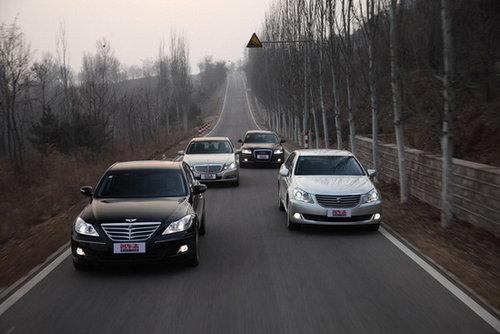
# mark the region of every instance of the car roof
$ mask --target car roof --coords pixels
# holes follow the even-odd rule
[[[302,149],[294,151],[300,156],[333,156],[331,155],[340,156],[353,156],[353,154],[349,151],[345,150],[329,149]]]
[[[230,141],[228,137],[196,137],[191,139],[191,142],[196,141],[206,141],[223,140],[221,141],[225,140]]]
[[[266,133],[277,134],[273,131],[263,130],[250,130],[246,132],[246,134],[253,133]]]
[[[181,169],[182,162],[171,161],[161,160],[145,160],[141,161],[134,161],[118,162],[112,165],[107,171],[116,171],[137,170],[166,170]]]

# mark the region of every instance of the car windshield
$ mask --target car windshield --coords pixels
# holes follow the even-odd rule
[[[245,137],[244,143],[248,143],[278,143],[278,138],[275,134],[271,133],[248,133]]]
[[[364,171],[353,156],[300,156],[296,164],[295,175],[364,175]]]
[[[164,170],[156,171],[149,170],[145,171],[120,171],[108,173],[101,182],[96,192],[96,197],[101,198],[137,198],[160,197],[175,197],[186,196],[187,192],[183,176],[180,170]]]
[[[186,154],[223,154],[234,153],[230,143],[227,141],[216,141],[212,140],[210,141],[195,141],[191,143],[186,151]]]

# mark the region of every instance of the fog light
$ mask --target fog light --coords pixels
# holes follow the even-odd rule
[[[84,256],[86,255],[82,248],[78,247],[77,246],[76,251],[77,255]]]
[[[281,158],[279,158],[278,157],[277,162],[281,162]]]
[[[183,253],[187,252],[189,248],[188,247],[187,245],[183,245],[179,248],[178,253]]]
[[[379,220],[381,217],[382,216],[378,213],[377,212],[374,216],[375,221],[376,220]]]
[[[246,158],[244,158],[244,161],[247,162],[249,160]]]
[[[301,214],[300,213],[296,213],[292,216],[296,219],[300,219],[301,218]]]

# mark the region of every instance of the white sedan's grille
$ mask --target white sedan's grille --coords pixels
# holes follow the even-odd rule
[[[360,201],[360,195],[315,195],[317,202],[324,207],[333,208],[350,208],[354,207],[358,205]]]
[[[214,174],[222,172],[223,166],[222,164],[212,164],[210,165],[195,165],[194,168],[196,172],[201,173],[209,173]]]
[[[116,241],[143,241],[149,239],[156,230],[157,230],[161,223],[159,222],[140,222],[136,223],[117,223],[101,224],[101,226],[111,240]]]

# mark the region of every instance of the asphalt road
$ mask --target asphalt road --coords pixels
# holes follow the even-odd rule
[[[335,231],[316,228],[298,232],[288,231],[285,226],[283,213],[278,210],[276,188],[277,169],[242,169],[239,188],[210,188],[207,193],[207,235],[201,239],[201,262],[198,268],[175,267],[159,269],[148,268],[109,269],[86,272],[75,272],[69,257],[0,317],[0,333],[278,333],[494,333],[493,329],[397,248],[380,233],[361,231]],[[224,114],[213,135],[229,136],[235,143],[246,130],[256,128],[246,104],[244,80],[241,74],[230,74]]]

